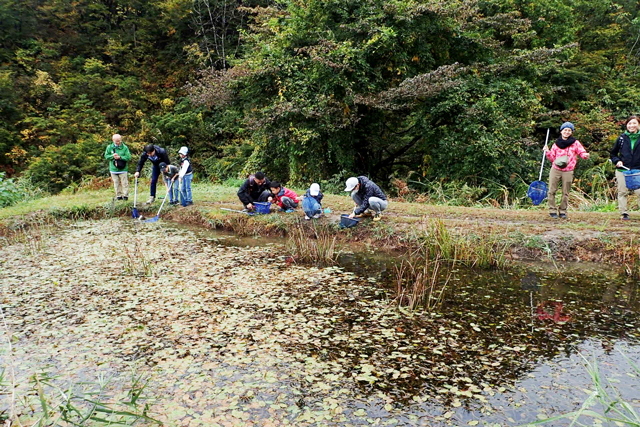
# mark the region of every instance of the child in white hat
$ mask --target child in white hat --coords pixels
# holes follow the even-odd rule
[[[193,176],[192,167],[188,155],[188,148],[184,146],[179,149],[180,161],[179,184],[181,200],[181,205],[185,207],[193,204],[192,196],[191,183]]]
[[[322,214],[322,207],[321,202],[324,195],[321,193],[319,184],[313,183],[307,191],[303,199],[302,204],[303,209],[305,213],[305,219],[308,220],[311,218],[319,218]]]

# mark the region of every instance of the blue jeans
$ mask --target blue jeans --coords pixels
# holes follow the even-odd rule
[[[156,188],[158,179],[161,172],[160,171],[159,165],[152,164],[152,174],[150,188],[150,196],[155,198],[156,196]]]
[[[181,198],[181,206],[187,206],[187,203],[193,203],[192,196],[191,184],[193,177],[193,173],[186,175],[183,178],[182,186],[182,190],[180,194]]]
[[[317,214],[322,214],[322,208],[321,204],[317,202],[317,200],[312,197],[305,197],[302,202],[302,207],[304,211],[306,216],[310,217],[310,218]]]
[[[179,193],[177,178],[173,183],[173,185],[171,188],[171,190],[168,195],[169,197],[170,202],[178,201]],[[166,178],[164,180],[168,188],[171,186],[171,180]]]

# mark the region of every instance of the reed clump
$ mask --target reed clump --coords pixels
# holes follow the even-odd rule
[[[636,279],[640,279],[640,245],[634,242],[634,238],[631,237],[628,245],[623,246],[620,252],[621,262],[624,267],[626,275],[632,278]]]
[[[340,252],[337,246],[337,234],[327,226],[314,223],[307,225],[298,220],[296,223],[291,226],[287,235],[287,239],[286,248],[291,254],[294,261],[299,262],[310,263],[321,266],[334,265],[337,261]]]
[[[398,306],[413,311],[419,309],[429,312],[436,311],[441,306],[444,299],[445,292],[450,282],[451,272],[449,272],[445,275],[442,274],[443,260],[438,257],[431,259],[426,256],[424,252],[418,251],[412,253],[398,265],[395,268],[396,275],[395,279],[396,285],[396,302]]]
[[[44,250],[46,237],[50,234],[50,226],[46,224],[36,222],[29,226],[20,226],[8,240],[7,238],[9,244],[14,244],[16,243],[24,245],[26,251],[31,257],[40,254]]]
[[[417,243],[417,248],[425,253],[426,257],[433,259],[441,259],[455,264],[459,263],[472,268],[501,268],[505,266],[507,260],[506,256],[511,244],[510,240],[504,235],[492,233],[480,236],[470,232],[463,231],[452,233],[440,219],[432,220],[424,218],[422,226],[424,233]]]
[[[140,240],[135,239],[132,244],[134,245],[128,244],[123,245],[121,249],[121,257],[123,264],[123,271],[127,274],[139,276],[150,276],[152,273],[152,264],[149,258],[146,254],[146,247]]]

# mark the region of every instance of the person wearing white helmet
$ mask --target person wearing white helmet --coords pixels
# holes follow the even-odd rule
[[[181,205],[185,207],[193,204],[191,185],[193,174],[192,167],[188,155],[188,148],[184,146],[179,149],[180,163],[180,171],[178,176],[179,182],[179,188],[181,201]]]
[[[353,211],[348,218],[360,217],[369,214],[373,213],[373,220],[378,222],[381,218],[381,212],[385,210],[388,206],[388,201],[386,196],[376,184],[364,176],[352,177],[347,179],[346,184],[345,191],[350,192],[352,198],[356,205]]]

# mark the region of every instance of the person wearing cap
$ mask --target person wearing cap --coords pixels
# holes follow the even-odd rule
[[[323,194],[321,193],[319,184],[313,183],[307,191],[304,196],[302,203],[302,207],[305,214],[305,219],[308,220],[312,218],[316,219],[322,216],[322,204]]]
[[[378,222],[381,218],[381,212],[385,210],[388,206],[388,201],[386,196],[376,184],[363,175],[358,177],[351,177],[347,179],[345,191],[351,193],[351,196],[356,205],[352,213],[348,218],[361,217],[371,212],[368,211],[373,211],[373,220]]]
[[[136,179],[138,178],[146,161],[149,160],[152,164],[152,172],[150,190],[150,197],[145,204],[150,204],[155,201],[157,181],[160,175],[160,163],[171,164],[168,153],[162,148],[152,144],[148,144],[144,148],[143,152],[138,162],[136,171],[134,175]]]
[[[549,215],[553,218],[566,218],[569,196],[575,167],[576,167],[578,156],[583,159],[589,159],[589,154],[578,140],[575,139],[572,135],[575,130],[575,126],[570,122],[564,122],[560,128],[560,135],[551,148],[545,145],[544,150],[548,159],[553,163],[549,175],[549,190],[548,197]],[[559,186],[560,181],[562,181],[562,197],[560,207],[557,206],[555,197]]]
[[[178,166],[167,164],[163,162],[158,165],[164,178],[164,179],[171,205],[174,205],[178,203],[179,196],[178,185],[174,182],[178,176],[179,172]]]
[[[640,169],[640,150],[638,141],[640,134],[639,128],[640,126],[640,119],[636,116],[630,116],[626,122],[626,131],[618,137],[610,153],[610,159],[617,169],[615,174],[616,178],[618,197],[618,207],[621,214],[621,219],[625,220],[629,220],[629,215],[627,209],[627,198],[631,191],[627,188],[624,175],[622,170],[631,170]],[[640,199],[640,188],[633,191]]]
[[[185,207],[193,204],[192,195],[191,184],[193,177],[192,167],[188,155],[188,148],[184,146],[179,149],[180,162],[179,183],[181,201],[181,205]]]
[[[122,142],[122,137],[118,134],[114,134],[112,137],[112,143],[107,146],[104,156],[109,162],[109,170],[113,182],[117,200],[128,200],[128,189],[129,185],[128,178],[128,163],[131,159],[130,149]]]
[[[253,204],[255,202],[270,202],[273,200],[273,196],[270,190],[270,182],[263,172],[257,172],[253,175],[250,175],[241,186],[238,191],[237,194],[240,200],[243,204],[246,211],[251,211],[255,208]]]

